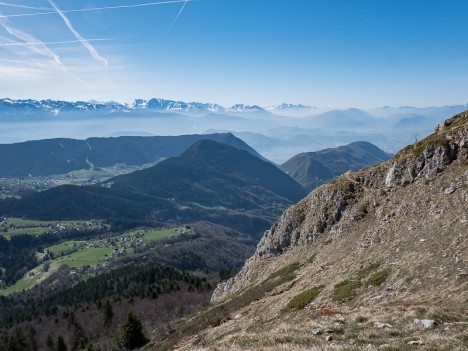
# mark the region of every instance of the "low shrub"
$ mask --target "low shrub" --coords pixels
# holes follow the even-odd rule
[[[357,274],[358,278],[360,279],[364,278],[370,274],[371,273],[375,271],[379,268],[381,264],[377,262],[378,263],[374,263],[365,268],[361,269]]]
[[[390,273],[390,269],[385,269],[375,273],[368,279],[367,284],[369,285],[378,286],[382,284],[386,280]]]
[[[354,299],[357,295],[357,291],[362,285],[361,281],[353,280],[346,280],[334,286],[333,299],[336,302],[348,302]]]
[[[300,268],[300,263],[298,262],[294,262],[283,268],[271,274],[270,275],[264,282],[272,280],[278,278],[281,280],[291,280],[295,278],[295,271]]]
[[[322,285],[320,286],[311,288],[297,295],[289,301],[285,308],[284,307],[284,311],[294,310],[298,310],[302,309],[314,300],[319,294],[323,289],[325,287]]]
[[[366,323],[368,320],[368,318],[364,316],[358,316],[356,319],[356,323]]]

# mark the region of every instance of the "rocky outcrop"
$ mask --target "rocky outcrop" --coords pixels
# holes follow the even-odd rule
[[[362,216],[365,209],[358,205],[358,199],[362,194],[364,190],[359,183],[349,180],[345,176],[345,181],[341,180],[324,187],[319,191],[312,192],[307,198],[295,206],[286,211],[280,219],[270,230],[266,231],[258,246],[257,253],[260,257],[265,256],[267,257],[279,255],[292,246],[307,244],[316,240],[318,236],[333,229],[338,222],[344,222],[350,220],[357,220]],[[336,230],[334,234],[339,234]]]
[[[446,120],[437,126],[435,130],[437,132],[441,132],[445,130],[447,128],[452,126],[456,123],[457,123],[464,120],[462,119],[467,119],[468,117],[468,111],[465,111],[451,118]]]
[[[448,165],[461,156],[466,159],[468,143],[468,137],[465,129],[461,129],[457,134],[438,132],[429,138],[434,142],[427,145],[418,157],[406,157],[403,161],[396,159],[386,175],[385,184],[388,188],[400,185],[407,185],[421,179],[429,180],[433,178],[439,173],[443,171]],[[423,141],[421,145],[416,144],[413,148],[417,153],[418,147],[422,148],[427,141]]]
[[[265,232],[257,248],[255,255],[247,261],[237,276],[218,286],[213,295],[212,302],[219,302],[225,300],[251,283],[252,273],[265,260],[282,254],[294,246],[312,244],[319,236],[326,235],[332,240],[347,234],[356,223],[368,216],[381,217],[380,204],[385,201],[386,194],[409,184],[432,179],[440,174],[453,162],[468,163],[468,112],[464,112],[440,124],[431,136],[403,150],[391,160],[360,172],[348,172],[336,180],[317,189],[296,205],[286,210],[273,227]]]
[[[421,179],[431,179],[444,170],[457,156],[458,146],[457,144],[453,145],[447,144],[435,145],[433,144],[427,147],[417,159],[409,159],[404,162],[397,160],[395,161],[388,171],[385,180],[385,185],[388,187],[392,187],[400,185],[407,185]]]
[[[425,139],[408,147],[398,154],[387,173],[385,180],[385,184],[388,188],[400,185],[406,185],[422,179],[428,180],[434,178],[437,174],[441,172],[451,163],[458,158],[465,159],[468,151],[468,135],[467,128],[468,112],[466,111],[445,121],[437,126],[434,133]]]

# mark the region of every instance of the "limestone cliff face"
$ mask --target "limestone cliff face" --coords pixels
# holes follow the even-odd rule
[[[451,164],[455,162],[468,165],[468,110],[440,124],[431,136],[404,149],[391,160],[357,173],[349,172],[338,179],[315,190],[296,205],[286,210],[280,219],[263,236],[253,257],[248,260],[237,276],[218,286],[211,299],[214,303],[224,301],[255,281],[255,271],[270,258],[278,256],[295,246],[306,245],[313,242],[321,235],[327,235],[332,240],[347,234],[355,224],[369,215],[379,219],[385,214],[378,208],[386,201],[387,194],[410,184],[428,181],[441,174]]]

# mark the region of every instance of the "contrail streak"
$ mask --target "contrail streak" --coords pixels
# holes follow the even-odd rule
[[[33,42],[38,44],[32,46],[28,46],[29,49],[41,55],[48,57],[65,71],[66,71],[66,68],[61,61],[59,56],[47,47],[48,46],[33,36],[25,32],[10,26],[7,20],[0,17],[0,24],[9,34],[18,39],[24,42]]]
[[[69,41],[64,41],[44,42],[22,42],[4,43],[0,43],[0,47],[15,46],[21,46],[40,45],[44,45],[61,44],[80,43],[84,41],[84,40],[71,40]],[[85,40],[91,42],[94,41],[107,41],[112,39],[98,38],[96,39],[91,39]]]
[[[113,6],[101,7],[89,8],[69,10],[63,10],[62,13],[84,12],[89,11],[107,10],[116,9],[120,9],[141,7],[163,5],[177,3],[182,3],[191,2],[195,0],[172,0],[170,1],[154,2],[138,4],[126,5]],[[54,11],[47,12],[27,13],[21,14],[1,15],[0,18],[22,17],[31,16],[36,16],[56,14],[55,10]]]
[[[12,4],[3,2],[0,2],[0,5],[12,7],[19,8],[27,9],[40,10],[51,10],[51,8],[41,7],[35,7],[23,5]]]
[[[176,17],[173,21],[170,27],[169,26],[169,30],[170,32],[181,15],[184,9],[189,1],[190,0],[186,0],[183,5]]]
[[[77,32],[69,20],[65,15],[56,5],[52,0],[47,0],[50,4],[55,10],[63,20],[68,28],[73,34],[76,38],[78,42],[79,40],[85,48],[89,51],[92,57],[99,61],[103,62],[103,63],[107,68],[108,62],[108,61],[102,57],[100,55],[96,49],[84,38]]]

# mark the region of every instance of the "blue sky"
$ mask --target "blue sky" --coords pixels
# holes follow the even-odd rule
[[[184,1],[135,7],[131,6],[153,2],[142,0],[7,0],[0,2],[0,97],[78,100],[113,100],[130,103],[134,98],[158,97],[191,101],[215,102],[225,105],[238,103],[272,105],[284,102],[307,104],[322,107],[366,107],[411,105],[426,106],[468,103],[468,27],[466,23],[468,0],[379,0],[190,0],[181,12]],[[80,11],[84,9],[106,8],[114,6],[129,6],[124,8]],[[21,8],[8,5],[39,7],[44,9]],[[32,16],[11,16],[47,12]]]

